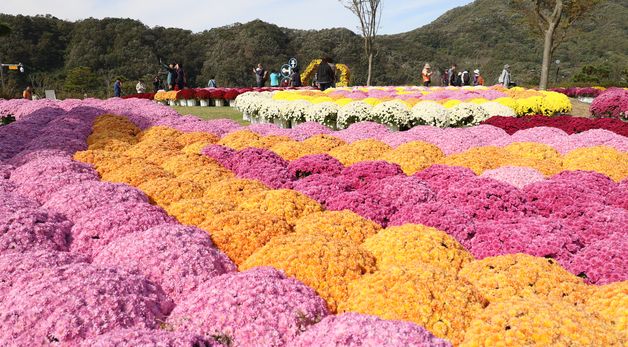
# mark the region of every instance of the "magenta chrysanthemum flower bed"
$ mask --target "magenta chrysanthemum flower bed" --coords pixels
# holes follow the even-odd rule
[[[113,346],[120,347],[157,346],[202,347],[219,347],[225,345],[218,342],[214,338],[190,333],[173,332],[162,330],[144,330],[122,329],[82,341],[80,347],[109,347]]]
[[[226,274],[206,283],[189,296],[175,308],[168,319],[168,323],[177,331],[187,331],[202,334],[209,332],[213,334],[227,336],[235,345],[242,346],[256,345],[267,346],[283,346],[311,325],[320,320],[329,314],[326,303],[310,288],[292,278],[288,278],[274,268],[256,268],[239,273]]]
[[[159,285],[175,302],[179,302],[196,289],[208,282],[214,277],[237,270],[235,264],[223,253],[214,246],[208,234],[200,229],[178,225],[162,225],[140,232],[132,233],[114,240],[101,250],[94,259],[93,264],[103,267],[112,266],[131,272],[138,272],[144,275],[154,283]]]

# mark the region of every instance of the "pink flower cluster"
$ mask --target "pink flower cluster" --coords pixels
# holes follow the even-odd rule
[[[495,116],[483,122],[483,124],[491,125],[502,129],[511,135],[521,130],[539,127],[551,127],[560,129],[569,134],[580,133],[588,130],[597,129],[602,129],[610,131],[623,136],[628,136],[628,124],[618,119],[607,118],[597,119],[593,119],[563,116],[554,117],[538,116],[526,116],[518,118]]]
[[[556,88],[549,90],[551,91],[561,93],[573,98],[582,97],[592,97],[594,98],[598,96],[603,92],[601,89],[589,87],[571,87],[569,88]]]
[[[596,98],[591,105],[590,112],[597,117],[605,117],[616,118],[625,120],[628,119],[628,89],[612,88],[606,91]]]

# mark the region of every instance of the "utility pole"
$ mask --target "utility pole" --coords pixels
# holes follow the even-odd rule
[[[4,73],[4,68],[7,67],[9,71],[10,70],[15,70],[21,72],[19,73],[24,73],[24,68],[22,64],[21,63],[13,64],[5,64],[0,62],[0,78],[3,92],[5,90]]]

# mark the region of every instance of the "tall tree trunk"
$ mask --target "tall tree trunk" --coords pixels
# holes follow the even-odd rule
[[[552,49],[554,37],[555,30],[555,26],[552,22],[547,30],[546,29],[544,40],[544,46],[542,66],[540,82],[539,89],[546,90],[548,86],[550,67],[552,55]]]
[[[371,86],[372,71],[373,55],[372,51],[368,56],[368,69],[367,82],[367,86]]]

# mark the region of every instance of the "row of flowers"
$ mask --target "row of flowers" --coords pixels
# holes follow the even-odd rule
[[[333,128],[343,129],[352,124],[363,121],[371,121],[397,128],[409,128],[419,125],[429,125],[441,127],[459,127],[476,125],[493,116],[503,116],[514,117],[520,114],[552,114],[558,112],[565,113],[571,111],[571,105],[566,97],[555,94],[518,100],[506,97],[498,98],[493,101],[481,98],[468,99],[464,103],[458,100],[444,99],[439,101],[427,100],[378,99],[371,97],[360,99],[353,99],[344,95],[334,99],[335,93],[330,93],[328,97],[321,92],[300,92],[248,93],[236,97],[235,107],[245,115],[245,119],[249,119],[254,122],[274,122],[286,128],[306,121],[317,122]],[[301,98],[305,93],[318,95]]]
[[[455,166],[432,166],[408,176],[392,161],[371,162],[369,158],[392,149],[370,138],[382,135],[401,136],[373,123],[361,123],[333,136],[308,134],[327,131],[312,123],[294,131],[264,126],[252,128],[259,132],[275,129],[292,137],[241,131],[230,122],[202,122],[173,114],[170,109],[141,100],[108,102],[88,101],[78,105],[29,102],[13,110],[21,119],[1,132],[0,146],[11,154],[2,154],[0,190],[5,189],[10,233],[3,234],[3,242],[14,236],[14,247],[0,252],[9,290],[3,292],[0,307],[13,319],[2,327],[0,337],[34,343],[46,339],[60,342],[113,345],[120,341],[184,343],[209,339],[208,345],[326,345],[332,342],[400,346],[416,343],[438,346],[455,345],[547,343],[620,345],[626,338],[622,319],[626,286],[626,241],[621,234],[626,221],[626,185],[594,173],[565,172],[545,180],[526,167],[504,168],[477,177],[473,171]],[[305,146],[324,147],[339,158],[350,147],[355,151],[340,161],[331,156],[308,156],[289,162],[267,150],[249,148],[254,140],[267,146],[283,143],[294,145],[286,154]],[[567,154],[573,162],[607,172],[607,163],[625,163],[625,158],[609,158],[610,148],[587,148]],[[415,128],[424,131],[453,131],[465,137],[445,137],[448,142],[504,137],[503,129],[484,126],[466,129]],[[552,164],[557,154],[544,146],[515,144],[503,150]],[[423,143],[407,143],[404,158],[438,157],[439,148]],[[458,157],[463,162],[493,161],[504,153],[485,147]],[[98,182],[98,178],[139,187],[142,192],[123,184]],[[126,117],[106,116],[92,120],[102,113],[119,113]],[[74,162],[68,156],[79,150],[74,157],[91,165]],[[181,222],[195,227],[181,227],[163,211]],[[547,137],[541,128],[529,136]],[[240,147],[239,151],[215,143]]]
[[[623,136],[628,136],[628,123],[618,119],[606,118],[597,119],[567,116],[557,117],[536,116],[526,116],[518,118],[494,116],[481,123],[501,128],[511,135],[519,131],[539,127],[550,127],[560,129],[568,134],[576,134],[595,129],[602,129],[610,131]]]
[[[612,88],[599,95],[592,103],[590,109],[591,114],[596,117],[607,117],[620,119],[624,121],[628,121],[628,89]]]
[[[598,96],[606,90],[607,88],[594,86],[595,87],[580,87],[558,88],[554,88],[549,90],[560,93],[564,94],[569,97],[576,98],[594,98]]]
[[[211,99],[228,100],[234,100],[241,94],[251,92],[264,92],[279,91],[289,89],[296,89],[291,87],[285,88],[269,88],[265,87],[263,88],[190,88],[177,91],[160,91],[153,95],[153,99],[157,101],[193,100],[207,100]],[[307,90],[311,88],[303,88]]]

